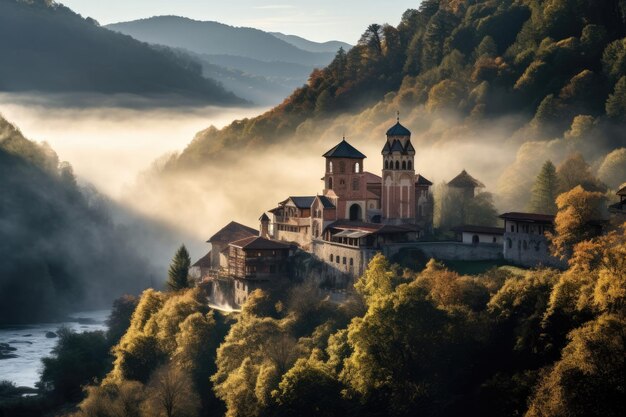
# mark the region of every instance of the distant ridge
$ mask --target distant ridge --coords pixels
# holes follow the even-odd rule
[[[274,36],[299,48],[311,52],[320,52],[335,53],[341,48],[347,51],[354,46],[345,42],[333,40],[321,43],[312,41],[295,35],[290,35],[277,32],[269,32]]]
[[[246,103],[226,90],[216,81],[203,77],[201,65],[193,61],[182,61],[168,50],[151,47],[130,37],[115,33],[101,27],[91,18],[83,18],[65,6],[44,0],[34,0],[27,2],[15,0],[0,0],[0,54],[2,61],[0,68],[0,91],[17,92],[47,92],[62,93],[93,92],[109,94],[133,94],[146,97],[172,97],[214,104],[240,105]]]

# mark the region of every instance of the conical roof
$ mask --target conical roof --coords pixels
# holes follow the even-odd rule
[[[448,186],[459,188],[482,188],[486,186],[484,184],[467,173],[465,169],[463,171],[450,181],[448,182]]]
[[[323,155],[323,157],[330,158],[340,158],[363,159],[367,157],[347,142],[344,138],[340,143],[331,149]]]

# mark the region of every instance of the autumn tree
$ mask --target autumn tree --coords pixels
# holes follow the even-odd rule
[[[555,165],[549,160],[545,162],[536,178],[531,192],[532,194],[529,209],[532,213],[555,214],[556,212],[556,202],[558,182]]]
[[[167,365],[157,370],[152,376],[147,386],[147,397],[144,405],[147,415],[158,417],[193,417],[197,415],[200,407],[199,397],[195,391],[193,382],[189,374],[177,366]]]
[[[591,173],[591,168],[580,153],[577,153],[570,156],[559,165],[557,169],[557,174],[559,186],[558,191],[561,193],[567,192],[577,186],[579,186],[588,191],[605,191],[606,189],[602,183]]]
[[[598,175],[600,179],[614,189],[618,189],[620,185],[626,181],[626,148],[620,148],[614,150],[608,154],[607,154],[598,170]]]
[[[570,255],[575,244],[593,237],[598,234],[597,226],[593,222],[601,219],[601,210],[604,199],[604,195],[599,192],[586,191],[582,186],[579,185],[569,191],[562,194],[557,197],[556,204],[558,210],[555,219],[555,231],[550,236],[552,244],[552,251],[554,255],[564,258]]]
[[[168,270],[168,277],[167,286],[172,291],[177,291],[189,287],[190,285],[188,274],[191,262],[188,252],[184,244],[177,251]]]

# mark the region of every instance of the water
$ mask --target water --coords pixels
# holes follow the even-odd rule
[[[70,319],[76,320],[58,323],[44,323],[25,325],[0,327],[0,343],[8,344],[17,350],[8,353],[15,354],[17,358],[4,359],[0,360],[0,380],[8,380],[14,382],[17,386],[34,387],[39,378],[42,367],[41,361],[43,357],[49,356],[52,350],[57,344],[58,338],[46,338],[46,332],[57,332],[60,327],[64,326],[78,333],[90,331],[107,330],[105,322],[111,310],[98,310],[100,311],[80,312],[70,315]],[[76,319],[88,319],[79,323]]]

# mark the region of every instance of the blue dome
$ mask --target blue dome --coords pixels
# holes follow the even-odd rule
[[[410,136],[411,132],[406,128],[398,122],[387,131],[386,135],[389,136]]]

